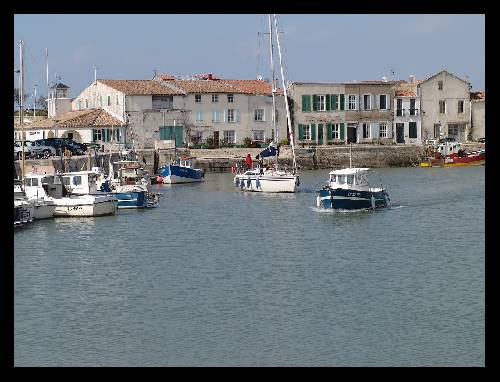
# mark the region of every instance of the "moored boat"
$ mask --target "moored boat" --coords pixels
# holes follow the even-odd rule
[[[443,142],[437,146],[433,156],[428,158],[427,160],[420,163],[420,167],[455,167],[460,166],[483,165],[485,164],[485,149],[468,152],[464,150],[458,142]]]
[[[162,182],[165,184],[172,184],[183,183],[200,182],[204,180],[204,172],[202,169],[194,168],[193,163],[194,158],[190,157],[181,157],[173,163],[165,165],[159,168],[158,175],[162,177]]]

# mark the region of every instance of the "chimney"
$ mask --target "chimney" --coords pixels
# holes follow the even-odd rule
[[[208,75],[208,80],[213,80],[213,75],[214,74],[210,73]]]
[[[410,75],[409,78],[409,83],[414,84],[416,83],[415,76],[416,75]]]

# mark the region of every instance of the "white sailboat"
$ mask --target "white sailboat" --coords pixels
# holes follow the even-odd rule
[[[261,167],[235,173],[234,185],[244,191],[264,192],[273,193],[294,193],[300,184],[295,155],[294,140],[291,123],[290,112],[288,102],[286,85],[284,75],[281,50],[276,15],[274,15],[274,22],[279,55],[280,67],[282,81],[284,92],[288,129],[290,133],[290,142],[292,150],[293,165],[292,172],[285,168],[280,168],[278,161],[279,150],[272,144],[258,155],[261,157],[267,157],[276,156],[276,163],[265,168]],[[276,113],[275,98],[276,90],[274,78],[273,47],[273,30],[271,16],[269,14],[269,34],[272,80],[273,114],[273,123],[275,128],[276,120]],[[276,141],[279,141],[276,133]]]

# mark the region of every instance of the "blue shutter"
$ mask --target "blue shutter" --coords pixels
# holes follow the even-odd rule
[[[310,105],[310,95],[302,95],[302,111],[309,111],[311,110]]]
[[[327,140],[332,140],[332,123],[328,123],[327,126]]]
[[[238,108],[236,111],[236,122],[240,122],[240,111]]]
[[[313,103],[312,105],[313,111],[317,111],[317,97],[318,96],[314,95],[312,97],[312,103]]]
[[[315,141],[316,139],[316,126],[315,124],[311,124],[311,140]]]
[[[298,124],[298,138],[299,140],[303,140],[303,126],[302,124]]]

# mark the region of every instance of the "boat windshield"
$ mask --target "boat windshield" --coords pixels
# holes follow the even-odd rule
[[[53,184],[54,182],[54,176],[46,176],[42,178],[41,183],[44,184]]]
[[[347,180],[347,184],[351,186],[353,185],[354,179],[354,175],[346,175]]]

